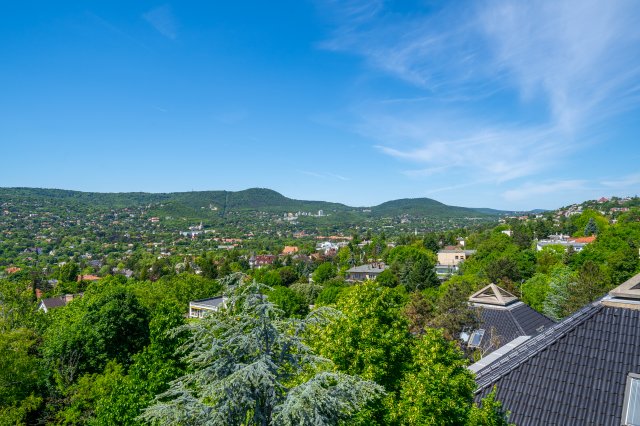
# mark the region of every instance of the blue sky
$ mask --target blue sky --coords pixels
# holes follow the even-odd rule
[[[529,2],[501,0],[457,2],[349,0],[224,2],[80,1],[49,2],[24,0],[0,2],[0,144],[2,151],[0,186],[52,187],[90,191],[142,191],[157,192],[268,187],[294,198],[335,201],[353,205],[372,205],[395,198],[428,197],[453,205],[515,209],[552,208],[605,195],[640,195],[640,2],[633,0],[602,1],[576,0]]]

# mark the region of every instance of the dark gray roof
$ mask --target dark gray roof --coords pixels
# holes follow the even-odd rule
[[[351,268],[346,271],[348,273],[380,273],[388,267],[383,263],[371,263],[373,264],[368,264],[357,266]]]
[[[212,308],[216,308],[220,306],[224,301],[226,298],[222,296],[211,298],[206,299],[202,299],[193,301],[190,302],[190,305],[195,306],[199,306]]]
[[[535,336],[547,329],[555,324],[552,320],[539,313],[522,302],[517,302],[507,307],[497,307],[486,305],[482,306],[476,303],[475,307],[479,309],[481,322],[480,328],[485,330],[485,334],[483,337],[480,345],[484,351],[494,350],[505,345],[520,336]],[[488,348],[491,345],[490,332],[493,328],[495,332],[494,337],[498,337],[499,343],[495,348]]]
[[[609,306],[597,302],[588,305],[570,317],[523,343],[477,373],[476,378],[478,389],[476,396],[478,400],[490,392],[493,386],[497,385],[497,396],[505,409],[511,411],[510,421],[520,426],[535,425],[620,425],[627,373],[640,373],[640,310]]]
[[[58,297],[46,298],[41,300],[41,303],[47,308],[45,309],[50,309],[65,306],[67,302],[64,296],[56,296]]]

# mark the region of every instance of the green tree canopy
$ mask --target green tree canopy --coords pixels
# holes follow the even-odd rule
[[[299,316],[303,316],[307,314],[309,310],[308,307],[309,305],[306,301],[303,296],[287,287],[281,286],[277,286],[267,292],[269,300],[283,312],[286,317]]]
[[[389,390],[395,389],[410,354],[409,347],[411,336],[408,331],[408,322],[401,311],[405,303],[405,295],[398,290],[380,286],[374,282],[367,282],[350,288],[339,298],[336,307],[343,314],[324,327],[317,329],[310,341],[319,354],[331,359],[341,371],[357,374],[369,380],[373,380]]]
[[[130,365],[133,355],[139,351],[149,342],[149,312],[140,303],[129,287],[119,285],[105,286],[95,285],[81,298],[73,301],[63,308],[51,311],[52,323],[45,333],[42,351],[49,368],[56,371],[59,379],[64,383],[71,383],[76,379],[78,374],[86,372],[97,373],[102,371],[108,361],[113,359],[124,365]]]
[[[321,284],[333,278],[337,275],[337,271],[335,266],[329,262],[325,262],[320,264],[313,273],[312,278],[315,283]]]
[[[145,410],[143,419],[152,422],[171,425],[196,424],[223,425],[233,424],[256,425],[303,425],[334,424],[353,415],[367,402],[382,395],[382,389],[374,383],[341,373],[331,372],[331,362],[314,354],[300,339],[301,334],[312,324],[320,324],[326,320],[323,314],[329,314],[328,310],[317,311],[303,320],[284,319],[280,310],[263,295],[264,285],[254,283],[238,285],[227,306],[201,320],[195,321],[179,329],[191,333],[182,350],[186,353],[185,360],[191,372],[172,382],[168,390],[157,397],[154,404]]]
[[[412,364],[402,381],[399,400],[395,407],[393,415],[400,424],[407,425],[462,425],[467,422],[473,403],[473,392],[475,385],[472,373],[466,368],[467,362],[462,353],[453,343],[445,339],[441,331],[428,328],[427,333],[418,339],[413,347]]]

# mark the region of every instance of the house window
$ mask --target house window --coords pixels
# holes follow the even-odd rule
[[[622,418],[622,424],[630,426],[640,426],[640,374],[633,373],[629,373],[627,377]]]
[[[479,347],[483,337],[485,330],[484,329],[481,329],[474,331],[469,339],[469,347]]]

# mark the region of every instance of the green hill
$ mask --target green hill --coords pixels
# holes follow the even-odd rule
[[[352,216],[375,217],[392,217],[404,215],[429,218],[443,218],[490,217],[505,213],[497,210],[467,208],[447,205],[428,198],[404,199],[389,201],[370,208],[363,207],[357,208],[338,203],[290,199],[273,190],[262,188],[252,188],[240,191],[199,191],[168,193],[145,193],[141,192],[121,193],[105,193],[35,188],[0,188],[0,201],[16,201],[25,200],[72,205],[82,205],[88,208],[101,209],[122,208],[146,205],[151,206],[151,211],[159,214],[193,218],[217,216],[224,216],[233,212],[237,213],[255,211],[274,213],[294,212],[301,211],[314,213],[321,209],[327,214],[337,214],[348,213]]]
[[[417,198],[413,199],[401,199],[386,202],[371,208],[373,215],[378,217],[391,216],[395,216],[405,214],[416,217],[475,217],[488,216],[490,214],[470,208],[451,206],[446,205],[435,200],[427,198]]]

